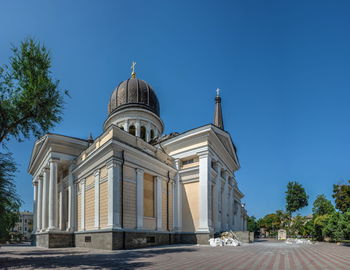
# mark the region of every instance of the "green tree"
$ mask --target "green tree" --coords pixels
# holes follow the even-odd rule
[[[313,204],[313,210],[312,208],[313,214],[313,215],[318,216],[320,215],[331,214],[335,211],[334,207],[331,202],[331,201],[326,199],[325,195],[321,194],[323,195],[318,195],[316,199]]]
[[[15,190],[15,186],[13,180],[16,169],[14,162],[10,154],[4,154],[0,153],[0,242],[8,240],[8,236],[15,223],[17,219],[20,205],[20,201],[17,195]]]
[[[307,221],[306,218],[300,215],[296,215],[292,220],[289,233],[294,236],[295,236],[303,234],[304,228],[305,225]]]
[[[336,208],[340,210],[343,213],[347,212],[349,210],[350,206],[350,185],[344,184],[345,185],[333,185],[333,195],[332,195],[335,200]],[[350,179],[348,182],[350,183]]]
[[[322,233],[323,237],[330,237],[332,240],[339,241],[343,239],[344,239],[344,235],[343,224],[342,219],[343,219],[342,215],[338,212],[334,212],[333,214],[329,215],[329,217],[326,222],[324,228],[323,226]]]
[[[63,95],[58,89],[58,81],[54,80],[51,75],[51,60],[49,52],[45,47],[36,42],[32,39],[28,39],[21,43],[19,48],[15,47],[12,48],[13,55],[10,59],[10,64],[0,67],[0,143],[4,144],[8,140],[12,137],[20,141],[25,138],[29,138],[31,134],[38,137],[49,131],[55,124],[61,121],[63,105]]]
[[[258,229],[258,224],[256,218],[253,216],[249,217],[248,216],[247,227],[248,231],[252,232],[256,232]]]
[[[0,146],[3,150],[7,150],[6,142],[12,138],[18,141],[28,138],[32,135],[39,137],[48,131],[57,123],[61,121],[63,106],[63,99],[64,93],[68,95],[67,91],[63,92],[59,91],[58,87],[59,81],[52,79],[50,53],[44,46],[32,39],[27,39],[21,43],[19,47],[12,47],[12,54],[8,65],[2,65],[0,68]],[[20,201],[15,191],[14,178],[14,174],[16,170],[16,165],[11,157],[11,153],[3,153],[0,147],[0,237],[5,237],[14,220],[13,213],[17,213],[20,206]]]
[[[308,205],[308,196],[305,191],[305,190],[302,186],[302,185],[297,182],[289,182],[287,186],[286,197],[286,209],[287,211],[290,215],[296,211]]]
[[[322,215],[320,216],[314,217],[314,237],[318,240],[323,240],[325,235],[324,234],[324,229],[328,223],[328,219],[329,220],[331,215],[327,214],[326,215]]]

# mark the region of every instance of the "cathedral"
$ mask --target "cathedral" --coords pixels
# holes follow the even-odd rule
[[[244,234],[247,226],[247,213],[241,201],[244,195],[239,189],[234,173],[240,168],[235,146],[230,135],[224,128],[221,106],[221,99],[218,89],[215,99],[214,122],[209,124],[180,133],[163,134],[164,124],[160,116],[160,105],[154,89],[146,82],[136,77],[133,64],[131,77],[118,85],[111,95],[108,107],[108,116],[103,125],[103,133],[97,138],[82,139],[59,134],[48,133],[35,142],[30,160],[28,171],[33,176],[34,198],[34,232],[37,246],[48,247],[86,247],[111,250],[177,243],[191,243],[208,244],[208,240],[216,233],[229,230]]]

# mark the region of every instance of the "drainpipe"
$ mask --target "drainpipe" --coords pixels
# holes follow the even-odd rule
[[[123,234],[122,248],[125,249],[125,243],[126,237],[124,227],[124,192],[124,162],[125,164],[124,150],[122,150],[122,155],[121,172],[121,227],[123,230],[122,234]]]

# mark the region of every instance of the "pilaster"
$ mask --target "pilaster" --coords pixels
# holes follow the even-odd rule
[[[137,227],[138,229],[142,229],[143,228],[144,210],[144,171],[141,169],[137,168],[136,171],[136,204]]]
[[[208,205],[209,207],[208,201],[208,197],[209,199],[208,193],[210,178],[209,172],[210,160],[209,154],[206,150],[206,152],[199,153],[199,226],[198,231],[201,232],[208,232],[209,234],[209,221],[208,223],[209,216]]]
[[[50,159],[49,163],[50,165],[50,171],[49,192],[49,197],[48,201],[49,207],[48,213],[49,215],[49,219],[48,230],[52,231],[57,229],[57,172],[58,160],[54,159]]]
[[[81,230],[85,231],[85,191],[86,183],[86,179],[82,179],[81,182]]]
[[[100,190],[100,170],[96,170],[94,174],[95,179],[95,185],[94,183],[95,189],[95,198],[94,198],[95,203],[94,208],[95,208],[94,219],[95,217],[94,224],[95,228],[98,229],[100,228]]]
[[[120,220],[121,205],[120,200],[121,196],[120,191],[121,193],[121,164],[118,160],[113,160],[108,162],[107,166],[108,176],[108,227],[113,228],[120,228],[121,225]]]
[[[156,178],[156,193],[157,197],[156,202],[156,216],[157,220],[156,225],[157,230],[162,230],[162,178],[158,176]]]

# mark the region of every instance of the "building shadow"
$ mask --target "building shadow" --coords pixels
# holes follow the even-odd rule
[[[29,250],[20,250],[12,251],[0,250],[0,265],[1,269],[13,268],[16,269],[26,268],[33,269],[68,268],[74,268],[72,267],[91,269],[136,269],[142,267],[152,267],[153,262],[147,261],[143,261],[143,259],[148,259],[160,255],[175,253],[182,253],[193,252],[197,250],[195,247],[175,247],[171,248],[162,248],[142,249],[123,251],[105,251],[87,250],[79,251],[60,249],[53,250],[47,249],[40,249],[33,248]]]

